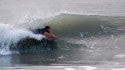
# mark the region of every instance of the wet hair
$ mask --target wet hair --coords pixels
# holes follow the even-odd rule
[[[45,26],[46,31],[48,29],[50,29],[50,26]]]

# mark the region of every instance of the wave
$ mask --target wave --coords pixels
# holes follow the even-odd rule
[[[62,37],[81,37],[79,36],[84,37],[82,36],[87,37],[94,36],[98,35],[96,36],[102,35],[100,36],[104,35],[107,35],[118,34],[123,32],[122,28],[119,26],[124,26],[120,24],[123,23],[124,23],[124,16],[122,19],[119,17],[114,17],[102,16],[92,15],[94,16],[90,15],[90,16],[85,15],[69,14],[62,14],[54,17],[46,23],[46,25],[50,25],[52,28],[54,33],[59,36]],[[122,20],[119,20],[120,19]]]
[[[45,20],[43,24],[43,19],[40,19],[34,20],[31,22],[27,22],[24,24],[21,25],[24,26],[28,26],[23,28],[18,28],[11,24],[6,24],[0,23],[0,34],[1,32],[0,39],[0,55],[2,55],[11,54],[10,47],[13,47],[12,44],[19,44],[19,42],[21,41],[20,45],[33,40],[34,38],[36,42],[37,41],[41,41],[44,37],[43,35],[34,34],[32,31],[33,29],[38,28],[42,28],[42,27],[47,25],[51,26],[53,33],[59,37],[59,39],[66,38],[72,38],[72,39],[76,38],[80,38],[97,37],[101,36],[100,37],[111,35],[117,35],[121,33],[124,33],[123,25],[124,21],[124,17],[116,17],[98,16],[86,15],[68,14],[62,14],[46,19]],[[35,42],[33,45],[36,46]],[[65,45],[65,43],[62,44]],[[19,26],[18,23],[17,25]],[[32,41],[31,43],[33,43]],[[38,25],[35,25],[36,24]],[[28,38],[30,39],[27,39]]]
[[[34,38],[38,40],[42,40],[41,39],[45,37],[41,35],[39,35],[33,34],[32,32],[25,29],[18,29],[13,27],[15,26],[12,25],[0,23],[0,34],[1,32],[0,37],[0,52],[1,50],[0,54],[2,55],[11,54],[10,50],[9,49],[10,45],[12,44],[16,44],[17,43],[22,39],[29,37],[30,38]]]

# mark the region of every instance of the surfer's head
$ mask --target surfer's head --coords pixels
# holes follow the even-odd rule
[[[50,29],[50,26],[45,26],[46,31],[48,29]]]
[[[51,29],[50,26],[45,26],[45,31],[46,29],[49,33]]]

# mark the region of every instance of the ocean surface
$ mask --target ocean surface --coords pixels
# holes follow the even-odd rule
[[[88,0],[60,0],[62,1],[56,0],[51,1],[49,0],[44,1],[42,0],[24,0],[26,1],[18,0],[9,0],[11,1],[4,0],[0,0],[0,70],[125,70],[125,12],[125,7],[124,9],[125,1],[123,0],[92,0],[94,1]],[[43,41],[44,36],[39,34],[34,34],[32,31],[39,28],[42,28],[47,25],[51,26],[52,30],[52,31],[56,36],[57,34],[57,39],[47,41]]]

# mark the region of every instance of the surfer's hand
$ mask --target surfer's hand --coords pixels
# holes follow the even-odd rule
[[[53,35],[52,34],[53,38],[57,38],[57,36]]]
[[[57,36],[53,36],[56,38],[57,38]]]

